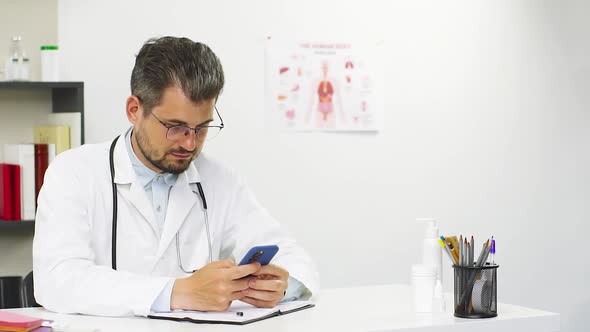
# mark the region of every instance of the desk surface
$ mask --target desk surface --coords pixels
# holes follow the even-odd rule
[[[498,303],[498,317],[486,319],[463,319],[454,317],[452,313],[452,299],[447,298],[447,312],[434,314],[417,314],[412,311],[411,300],[411,288],[406,285],[381,285],[363,287],[330,289],[322,291],[320,299],[314,308],[242,326],[216,325],[206,325],[206,331],[401,331],[424,332],[452,331],[456,332],[479,331],[483,332],[516,331],[552,332],[559,331],[560,323],[559,314],[507,304]],[[137,331],[180,332],[201,330],[205,327],[190,323],[148,319],[140,317],[118,318],[56,314],[41,308],[10,309],[10,311],[50,319],[68,328],[64,332],[84,332],[97,331],[104,332]]]

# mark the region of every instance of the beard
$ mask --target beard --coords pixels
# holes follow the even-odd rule
[[[151,143],[148,134],[144,135],[144,133],[141,129],[137,130],[134,129],[132,133],[136,136],[136,141],[139,149],[145,158],[154,166],[163,172],[174,174],[179,174],[185,171],[189,167],[191,162],[195,159],[198,153],[198,149],[191,151],[186,150],[180,147],[180,148],[161,153],[156,150]],[[170,153],[191,154],[191,157],[186,159],[176,159],[170,160],[166,158]]]

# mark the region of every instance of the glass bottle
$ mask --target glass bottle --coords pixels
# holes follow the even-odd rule
[[[21,36],[13,36],[11,40],[11,45],[10,45],[8,58],[6,62],[5,69],[5,76],[6,80],[19,80],[20,78],[22,58],[23,53],[22,48],[22,40]]]

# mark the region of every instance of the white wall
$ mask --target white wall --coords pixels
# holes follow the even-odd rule
[[[0,0],[0,13],[2,13],[0,21],[0,71],[3,74],[5,61],[9,54],[9,48],[11,44],[11,37],[16,36],[21,36],[23,50],[30,59],[31,75],[31,80],[40,80],[41,76],[40,51],[40,46],[45,45],[54,45],[57,41],[57,0],[46,0],[42,1],[34,0],[22,0],[16,1]],[[3,75],[0,75],[0,79],[5,79]]]
[[[86,142],[109,140],[127,126],[124,108],[134,56],[147,37],[171,34],[207,42],[224,62],[227,84],[219,105],[228,128],[206,150],[241,170],[268,209],[289,228],[318,261],[324,288],[409,281],[409,266],[419,259],[419,242],[423,227],[414,223],[414,217],[433,216],[440,220],[443,234],[474,234],[480,240],[493,234],[498,239],[499,300],[563,313],[563,331],[582,331],[589,322],[590,290],[585,280],[590,271],[585,242],[589,232],[590,198],[590,93],[590,24],[587,15],[590,5],[583,1],[336,1],[113,1],[59,1],[59,41],[62,48],[63,78],[86,81]],[[263,42],[267,35],[335,41],[384,39],[385,76],[385,127],[379,134],[293,134],[273,131],[264,126]],[[451,291],[450,267],[446,266],[446,290]]]

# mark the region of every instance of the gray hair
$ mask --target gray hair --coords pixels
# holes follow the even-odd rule
[[[131,93],[140,99],[146,111],[145,115],[149,115],[153,107],[159,105],[165,89],[174,86],[181,88],[185,95],[194,102],[198,102],[219,97],[224,85],[224,75],[222,66],[219,59],[207,45],[185,38],[165,37],[149,39],[141,48],[137,56],[131,77]]]

